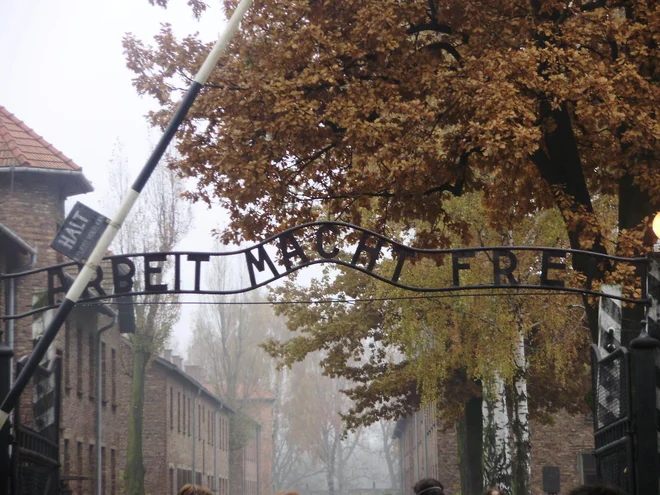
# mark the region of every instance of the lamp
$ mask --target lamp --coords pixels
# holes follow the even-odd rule
[[[660,239],[660,212],[658,212],[655,217],[652,224],[652,229],[658,239]]]

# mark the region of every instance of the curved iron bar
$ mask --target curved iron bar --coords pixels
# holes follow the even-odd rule
[[[644,257],[628,257],[614,256],[582,250],[528,246],[496,246],[438,249],[424,249],[411,247],[368,229],[344,222],[317,221],[304,224],[287,229],[252,246],[231,251],[217,252],[187,252],[175,251],[156,253],[147,252],[106,256],[103,260],[134,258],[157,254],[166,256],[170,255],[225,256],[243,255],[280,239],[284,236],[312,227],[320,227],[324,226],[348,228],[363,234],[367,234],[402,250],[422,255],[443,255],[455,253],[529,251],[537,251],[553,253],[563,256],[570,254],[585,255],[602,259],[641,265],[646,269],[648,265],[648,259]],[[356,264],[332,257],[309,260],[288,269],[284,272],[258,283],[254,282],[248,287],[228,290],[200,290],[181,289],[167,290],[163,292],[151,291],[124,292],[86,297],[80,301],[91,302],[129,295],[152,295],[166,293],[211,295],[229,295],[247,292],[263,286],[308,266],[319,264],[330,263],[357,270],[396,287],[418,293],[437,293],[463,291],[482,289],[503,289],[516,290],[541,289],[558,292],[586,294],[596,296],[607,295],[601,292],[584,288],[550,286],[535,284],[479,284],[460,286],[455,285],[429,288],[411,286],[390,279]],[[0,280],[22,277],[56,269],[62,269],[81,265],[76,262],[66,262],[60,264],[9,274],[0,274]],[[60,304],[52,304],[23,313],[10,316],[0,316],[0,320],[18,319],[56,308]],[[644,297],[640,299],[607,294],[608,297],[631,303],[649,305],[649,299]]]
[[[590,251],[567,248],[528,246],[494,246],[438,249],[419,248],[411,247],[371,230],[345,222],[327,221],[317,221],[291,227],[260,242],[251,246],[231,251],[213,252],[194,251],[198,255],[221,256],[228,256],[244,254],[279,239],[284,235],[315,226],[332,226],[347,227],[373,236],[405,250],[423,254],[450,254],[456,252],[515,251],[544,251],[557,253],[580,254],[609,260],[632,263],[648,264],[648,259],[644,257],[627,257],[608,255]],[[0,274],[0,281],[7,279],[34,274],[51,269],[81,265],[76,262],[67,262],[26,271],[7,274]],[[140,253],[121,254],[106,256],[102,260],[110,260],[118,258],[144,256],[156,253],[151,252],[138,252]],[[188,254],[193,252],[168,251],[157,253],[167,255]],[[334,262],[337,260],[325,260],[321,262]],[[305,264],[298,267],[301,268],[309,265]]]

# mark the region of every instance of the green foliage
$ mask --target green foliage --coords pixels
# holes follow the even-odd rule
[[[240,449],[246,446],[250,441],[256,437],[256,430],[258,425],[249,415],[240,410],[230,416],[229,425],[229,447],[231,451]]]
[[[517,370],[513,358],[521,330],[524,334],[528,358],[532,414],[541,415],[564,408],[574,412],[584,410],[582,398],[590,377],[584,365],[587,361],[588,333],[581,323],[582,313],[578,311],[579,299],[571,295],[518,294],[515,290],[507,292],[485,291],[487,296],[461,293],[459,297],[435,297],[404,299],[411,293],[379,282],[368,276],[351,270],[339,269],[334,277],[328,275],[303,289],[290,282],[274,291],[274,299],[301,299],[317,300],[330,297],[363,300],[352,304],[278,305],[278,310],[288,318],[288,326],[298,334],[287,341],[270,341],[264,348],[287,366],[321,350],[323,371],[329,376],[346,378],[350,382],[345,392],[355,404],[344,417],[349,427],[372,423],[381,417],[393,419],[409,414],[423,403],[436,400],[447,427],[461,416],[464,403],[481,393],[479,383],[497,373],[506,383],[512,383]],[[490,221],[482,208],[480,195],[475,193],[446,202],[455,221],[471,226],[468,232],[451,237],[451,247],[463,244],[467,234],[480,245],[522,244],[565,246],[560,216],[549,211],[526,219],[521,228]],[[415,280],[417,284],[432,286],[451,286],[451,263],[438,264],[430,259],[422,258],[404,268],[402,279]],[[517,272],[521,283],[538,284],[541,262],[537,253],[523,252],[519,254],[519,267],[526,267]],[[492,260],[483,257],[470,259],[471,269],[461,274],[461,284],[483,280],[483,273],[492,273]],[[382,259],[382,264],[394,263],[388,259]],[[493,223],[502,230],[492,229]]]

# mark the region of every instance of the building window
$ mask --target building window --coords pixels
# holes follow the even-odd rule
[[[105,447],[101,447],[101,482],[102,490],[105,491],[106,483],[107,485],[106,464],[106,460]]]
[[[204,416],[203,412],[203,408],[198,406],[197,409],[198,409],[197,413],[198,419],[198,430],[197,434],[198,436],[198,440],[202,440],[202,437],[201,433],[203,428],[203,420]],[[201,485],[201,481],[200,479],[200,483]]]
[[[85,473],[84,471],[83,458],[83,446],[82,442],[77,442],[77,467],[78,471],[77,476],[83,477]],[[82,494],[82,478],[78,482],[78,492]]]
[[[91,331],[89,334],[89,367],[88,371],[89,383],[89,396],[90,400],[93,400],[95,396],[95,391],[96,387],[95,382],[95,364],[96,359],[95,352],[95,336]]]
[[[68,396],[71,388],[70,375],[70,366],[71,368],[70,359],[71,355],[70,348],[71,331],[70,326],[67,319],[65,322],[64,335],[64,378],[65,392]]]
[[[111,454],[110,463],[110,476],[111,480],[110,491],[110,495],[116,495],[116,456],[115,449],[111,449],[110,454]]]
[[[94,486],[95,486],[96,474],[96,465],[95,458],[94,445],[90,444],[88,450],[88,457],[89,471],[88,475],[90,480],[92,480]]]
[[[174,388],[170,387],[170,429],[173,429],[173,389]]]
[[[595,455],[590,451],[582,452],[578,455],[578,470],[581,484],[592,484],[598,482]]]
[[[185,436],[186,432],[186,397],[184,392],[183,397],[183,433]]]
[[[191,427],[191,401],[189,396],[187,401],[188,403],[188,436],[191,436],[192,432]]]
[[[117,373],[116,358],[116,351],[113,347],[111,350],[111,400],[113,407],[116,407],[117,402],[116,387],[116,377]]]
[[[101,362],[102,384],[102,401],[105,405],[107,402],[107,382],[106,377],[107,377],[106,354],[106,344],[101,341]]]
[[[177,419],[178,431],[180,434],[181,430],[181,394],[179,391],[177,394]]]
[[[83,380],[82,376],[83,368],[83,343],[84,333],[82,328],[77,328],[76,337],[77,335],[76,348],[77,353],[76,358],[76,387],[79,397],[81,397],[83,393]]]
[[[170,495],[174,495],[175,494],[174,477],[174,472],[173,468],[170,468],[169,471],[169,481],[170,491]]]
[[[63,466],[64,470],[64,474],[70,474],[70,468],[71,470],[70,461],[69,439],[64,439],[64,464]]]

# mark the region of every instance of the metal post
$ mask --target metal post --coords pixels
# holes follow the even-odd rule
[[[636,482],[636,493],[640,495],[660,495],[659,484],[659,465],[656,412],[656,393],[655,362],[654,357],[660,344],[656,339],[650,337],[645,330],[639,336],[631,341],[631,347],[633,351],[634,365],[636,444],[636,464],[635,468]]]
[[[197,444],[197,427],[198,429],[197,420],[197,394],[193,398],[193,409],[192,413],[193,433],[193,457],[192,462],[193,480],[193,484],[197,484],[196,470]],[[201,389],[198,390],[198,396],[201,392]]]
[[[261,495],[261,464],[260,460],[261,454],[261,427],[262,426],[258,425],[256,435],[256,465],[257,477],[256,482],[257,486],[256,491],[257,495]]]
[[[10,427],[9,423],[5,423],[0,432],[0,493],[9,493],[10,465],[9,449],[10,439]],[[10,388],[11,366],[13,356],[13,352],[0,337],[0,399],[4,399],[8,393]]]
[[[213,444],[214,468],[213,473],[214,479],[212,489],[217,494],[219,489],[218,474],[218,435],[219,427],[218,423],[219,419],[219,415],[217,411],[213,411]]]
[[[636,458],[637,464],[635,468],[636,486],[636,493],[640,495],[659,495],[660,461],[658,450],[657,388],[660,384],[656,383],[656,365],[655,360],[659,353],[660,341],[653,337],[658,337],[660,326],[660,253],[648,253],[649,262],[644,291],[651,303],[647,313],[646,321],[642,323],[642,330],[637,338],[632,341],[630,345],[633,350],[635,374],[635,388]]]

